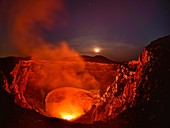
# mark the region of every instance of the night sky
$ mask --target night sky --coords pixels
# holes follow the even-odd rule
[[[1,9],[0,12],[0,55],[1,57],[13,55],[20,55],[13,44],[9,38],[11,37],[11,33],[15,33],[14,28],[16,28],[18,23],[22,24],[21,22],[27,23],[27,19],[25,18],[36,20],[36,33],[39,32],[44,39],[46,41],[50,44],[57,45],[62,41],[67,41],[68,45],[75,50],[80,54],[93,56],[98,54],[103,55],[113,60],[119,61],[126,60],[130,60],[136,58],[141,52],[144,47],[150,42],[160,37],[165,36],[170,34],[170,3],[166,0],[68,0],[62,1],[62,9],[57,6],[48,5],[53,9],[58,8],[56,10],[63,10],[58,13],[57,11],[53,11],[53,15],[51,20],[45,20],[51,18],[46,16],[45,18],[38,15],[38,11],[35,10],[46,9],[44,7],[49,4],[40,4],[43,0],[37,0],[36,5],[33,0],[29,0],[33,2],[29,2],[24,0],[14,0],[12,3],[11,0],[2,0],[0,4]],[[101,49],[100,53],[96,53],[92,50],[97,47]],[[24,24],[19,26],[20,30],[25,29]],[[19,20],[15,20],[22,15],[20,22],[15,22]],[[46,27],[41,27],[46,23],[44,22],[48,22]],[[45,14],[45,11],[40,11]],[[40,17],[38,20],[35,17]],[[30,16],[31,14],[36,16]],[[32,11],[31,13],[28,11]]]

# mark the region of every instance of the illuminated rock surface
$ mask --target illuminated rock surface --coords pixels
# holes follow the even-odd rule
[[[75,127],[99,128],[112,127],[116,128],[155,127],[157,128],[162,127],[169,127],[169,103],[170,67],[169,56],[170,58],[170,36],[168,36],[154,41],[144,49],[138,60],[127,62],[121,64],[115,63],[96,62],[90,61],[86,62],[85,70],[94,77],[88,76],[86,77],[80,73],[83,78],[82,82],[89,86],[89,87],[82,89],[88,91],[79,91],[86,95],[89,94],[89,90],[90,90],[93,96],[87,96],[88,102],[94,105],[87,106],[86,111],[80,118],[75,120],[75,122],[88,123],[94,123],[92,124],[81,124],[68,122],[58,119],[50,118],[46,112],[46,102],[49,103],[48,98],[50,92],[56,88],[45,89],[47,88],[42,89],[39,85],[43,77],[44,72],[40,68],[42,63],[31,60],[31,58],[18,58],[14,57],[2,58],[0,60],[0,99],[1,103],[0,108],[1,113],[0,116],[0,126],[11,128],[15,127],[18,128],[39,127],[43,128],[56,127]],[[90,86],[94,79],[100,83],[100,93],[91,91],[95,88],[90,89]],[[86,82],[86,78],[90,79],[90,83]],[[71,118],[70,115],[66,115],[66,118]],[[95,84],[98,88],[98,83]],[[71,95],[74,93],[73,89]],[[55,93],[57,96],[60,95]]]

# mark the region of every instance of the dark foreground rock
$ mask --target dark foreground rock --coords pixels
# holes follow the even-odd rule
[[[145,127],[148,128],[152,127],[157,128],[161,127],[162,128],[170,127],[169,121],[170,95],[169,91],[170,87],[170,63],[169,59],[170,55],[170,36],[166,36],[168,37],[161,38],[154,41],[145,48],[138,59],[130,62],[122,63],[124,64],[117,63],[117,64],[109,62],[110,63],[101,63],[89,61],[86,64],[86,70],[93,76],[98,80],[101,85],[100,90],[100,102],[94,105],[90,111],[76,122],[80,122],[87,119],[91,124],[72,123],[57,119],[47,117],[40,114],[35,111],[43,112],[43,101],[40,99],[36,101],[37,105],[32,108],[32,99],[35,98],[28,95],[24,95],[22,89],[26,90],[27,94],[32,90],[27,88],[27,86],[22,87],[17,85],[25,85],[29,84],[26,79],[30,68],[28,65],[31,59],[32,58],[23,58],[9,57],[0,59],[0,103],[1,101],[0,110],[0,126],[9,128],[16,127],[24,128],[34,127],[38,128],[39,127],[44,128],[49,127],[53,128],[53,127],[74,128],[78,127],[99,128],[111,127],[118,128],[141,128]],[[19,66],[20,71],[18,76],[11,75],[11,73],[16,67],[17,63],[26,62],[25,65]],[[14,78],[20,78],[20,81],[24,79],[24,83],[21,81],[16,85],[12,84],[14,82]],[[39,90],[34,90],[35,94],[35,97],[41,97]],[[20,76],[24,77],[21,79]],[[14,104],[17,103],[18,105]]]

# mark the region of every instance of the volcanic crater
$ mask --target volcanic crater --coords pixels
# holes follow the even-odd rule
[[[158,124],[165,124],[167,123],[166,119],[161,117],[166,117],[168,105],[169,105],[167,88],[169,84],[169,63],[167,60],[170,54],[170,44],[169,46],[170,36],[169,36],[155,40],[145,48],[137,60],[116,63],[101,56],[93,57],[83,56],[84,62],[80,66],[79,62],[67,61],[37,60],[31,57],[8,57],[0,59],[1,97],[1,101],[8,105],[12,104],[14,107],[16,103],[20,109],[13,107],[11,114],[20,113],[18,110],[27,111],[28,109],[36,113],[32,118],[38,118],[39,122],[34,122],[31,124],[39,128],[42,122],[46,122],[46,124],[50,124],[44,116],[48,118],[52,117],[70,121],[75,123],[75,125],[70,123],[71,126],[98,127],[98,123],[102,127],[119,127],[123,128],[130,127],[137,127],[139,123],[143,126],[155,126]],[[20,119],[16,126],[20,126],[25,123],[21,116],[17,117]],[[34,116],[39,113],[43,116]],[[14,119],[8,118],[12,123]],[[29,123],[32,120],[26,119]],[[11,127],[10,122],[8,127]],[[81,123],[78,126],[76,123]],[[13,101],[12,99],[8,97],[13,97]],[[143,124],[142,122],[148,122]],[[149,119],[150,122],[146,121]]]

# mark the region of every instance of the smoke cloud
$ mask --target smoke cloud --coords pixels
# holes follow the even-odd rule
[[[54,26],[59,25],[66,25],[66,11],[65,6],[63,0],[28,0],[30,1],[24,0],[14,0],[16,1],[11,3],[10,8],[9,16],[10,22],[8,33],[9,37],[11,43],[18,52],[23,56],[33,56],[32,58],[38,63],[40,67],[37,66],[32,68],[32,74],[29,80],[30,86],[34,85],[40,86],[42,90],[42,95],[56,88],[63,87],[73,87],[85,89],[87,90],[92,89],[96,89],[99,87],[99,83],[90,74],[85,71],[85,63],[76,51],[68,47],[67,43],[63,41],[57,46],[51,43],[46,41],[44,37],[46,36],[44,30],[50,31]],[[41,60],[49,60],[45,62]]]
[[[84,114],[84,110],[89,110],[92,103],[86,108],[82,107],[86,105],[71,101],[74,99],[76,102],[77,98],[73,93],[79,93],[76,89],[80,89],[80,92],[85,92],[88,94],[89,90],[99,89],[99,85],[98,81],[85,70],[85,62],[77,52],[69,47],[65,41],[61,42],[58,46],[45,40],[45,31],[50,31],[54,27],[58,25],[60,26],[66,24],[67,15],[65,7],[63,0],[22,0],[6,1],[4,0],[1,6],[4,13],[3,16],[3,22],[6,27],[6,34],[10,43],[17,52],[22,56],[32,56],[33,61],[30,59],[30,66],[27,72],[23,67],[22,69],[22,63],[18,69],[18,64],[14,70],[11,74],[15,78],[17,72],[20,73],[19,82],[15,79],[14,78],[13,84],[19,88],[21,96],[14,97],[20,99],[19,103],[21,106],[25,106],[21,104],[23,99],[23,103],[27,102],[31,107],[42,114],[55,117],[62,118],[61,114],[53,113],[53,111],[59,112],[62,107],[66,109],[62,111],[67,115],[71,113],[75,113],[76,117]],[[58,96],[56,93],[63,95],[63,99],[56,103]],[[93,99],[87,96],[86,95],[87,99]],[[68,103],[71,107],[67,108]],[[65,89],[60,89],[60,88],[68,87]],[[46,104],[44,102],[47,96]],[[46,109],[42,106],[46,106],[47,110]],[[57,89],[59,91],[52,91]],[[24,75],[27,74],[28,78]],[[54,99],[51,102],[51,98]],[[6,12],[3,10],[8,10]],[[81,99],[77,100],[80,101]]]
[[[55,24],[60,25],[64,24],[64,15],[66,15],[65,10],[64,3],[60,0],[47,0],[49,1],[43,0],[28,0],[30,1],[22,0],[15,0],[11,6],[10,13],[10,20],[11,20],[10,24],[10,28],[8,28],[8,34],[11,42],[20,54],[26,56],[30,55],[35,56],[35,55],[41,58],[43,58],[42,52],[45,51],[44,56],[45,56],[49,53],[50,53],[51,49],[54,49],[54,46],[45,41],[44,37],[45,35],[42,30],[50,30]]]

